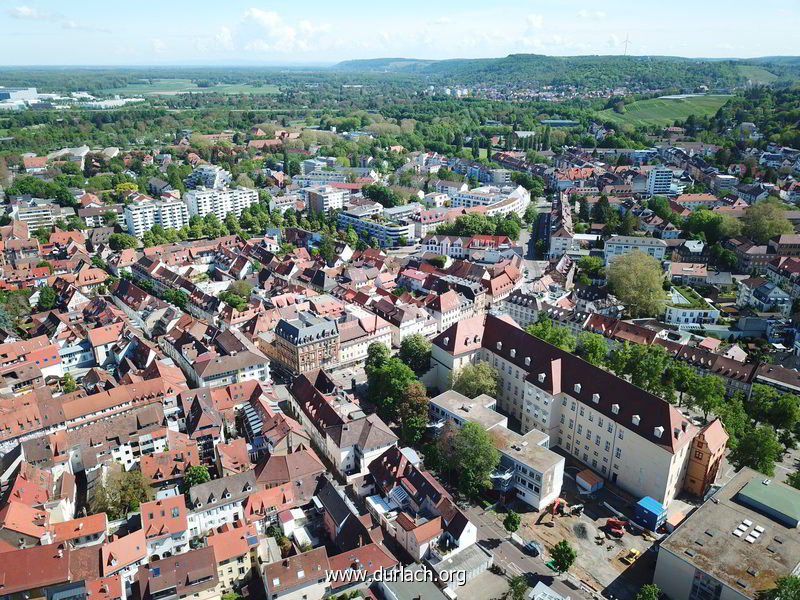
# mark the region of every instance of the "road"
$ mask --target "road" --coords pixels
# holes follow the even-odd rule
[[[528,574],[532,579],[533,584],[541,580],[555,591],[565,597],[569,596],[576,600],[586,600],[586,597],[554,576],[554,572],[545,565],[541,557],[533,557],[524,553],[508,540],[508,533],[497,524],[492,514],[488,513],[477,507],[469,506],[465,511],[467,516],[478,528],[478,543],[494,555],[494,564],[498,565],[511,575]],[[525,532],[520,532],[520,537],[525,537]]]

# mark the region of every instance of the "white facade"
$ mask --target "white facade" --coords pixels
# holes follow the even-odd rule
[[[179,200],[164,200],[160,201],[138,201],[125,207],[125,219],[130,235],[140,238],[157,223],[166,229],[179,229],[188,225],[189,215],[185,204]]]
[[[343,209],[346,191],[328,186],[321,186],[306,191],[308,208],[310,214],[320,214],[318,213],[329,214],[331,211]]]
[[[212,189],[201,187],[195,190],[187,191],[184,196],[184,201],[190,216],[204,216],[210,213],[215,214],[219,220],[223,221],[228,214],[233,212],[237,218],[241,216],[243,209],[259,202],[258,191],[240,186],[235,188]]]
[[[615,257],[623,255],[635,250],[640,250],[662,262],[666,252],[667,244],[661,239],[645,237],[621,236],[613,236],[605,242],[605,262],[607,266],[612,262]]]
[[[196,167],[186,180],[186,185],[190,188],[198,187],[215,188],[222,188],[230,184],[232,177],[231,173],[221,167],[214,165],[204,164]]]
[[[670,193],[672,180],[672,172],[670,169],[657,167],[652,169],[648,172],[647,183],[647,191],[649,195],[666,195]]]

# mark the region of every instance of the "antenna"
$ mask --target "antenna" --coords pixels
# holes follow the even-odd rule
[[[626,57],[629,42],[629,38],[627,34],[626,33],[626,38],[624,42],[625,46],[624,50],[624,54]]]

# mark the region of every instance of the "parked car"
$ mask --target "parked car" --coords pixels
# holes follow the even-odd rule
[[[525,552],[535,557],[540,555],[543,549],[540,543],[532,540],[526,543],[523,548]]]

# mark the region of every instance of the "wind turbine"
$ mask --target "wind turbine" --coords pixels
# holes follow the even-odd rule
[[[626,38],[624,42],[625,45],[624,52],[625,57],[627,54],[627,50],[629,42],[629,38],[627,34],[626,33]]]

